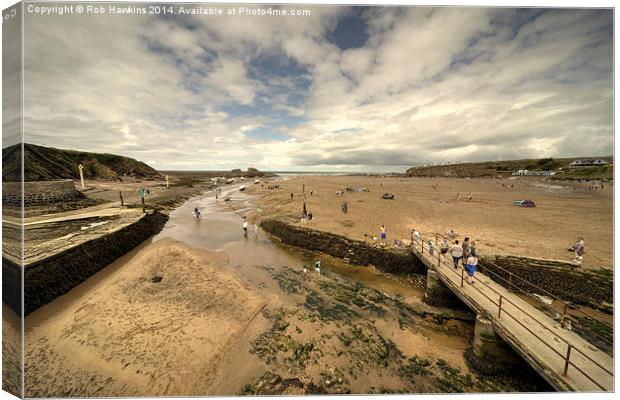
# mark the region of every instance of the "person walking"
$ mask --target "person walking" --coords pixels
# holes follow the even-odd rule
[[[475,257],[477,257],[477,251],[475,241],[472,240],[470,246],[470,254],[474,256]]]
[[[462,242],[463,258],[463,263],[464,265],[470,253],[470,249],[469,238],[467,237],[465,237],[463,243]]]
[[[475,283],[474,280],[474,276],[478,262],[478,261],[477,257],[471,254],[470,254],[468,258],[464,267],[467,273],[467,282],[473,285]]]
[[[315,273],[316,271],[320,276],[321,272],[321,266],[322,264],[320,260],[317,260],[314,265],[315,269]]]
[[[441,254],[445,254],[448,252],[449,248],[449,247],[448,243],[446,239],[442,239],[440,246],[440,250]]]
[[[583,260],[583,256],[585,252],[585,243],[583,237],[580,237],[575,250],[575,261],[577,264],[581,264]]]
[[[453,247],[452,245],[451,253],[453,260],[455,270],[456,269],[457,269],[459,264],[459,260],[461,260],[463,256],[463,249],[460,244],[459,246],[459,241],[455,240]]]
[[[429,253],[432,256],[434,252],[434,245],[432,240],[428,240],[427,245],[428,243]]]
[[[247,237],[248,223],[246,219],[245,220],[245,216],[244,219],[243,226],[244,236]]]

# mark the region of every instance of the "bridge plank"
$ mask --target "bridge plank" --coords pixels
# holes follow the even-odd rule
[[[442,255],[439,265],[436,252],[432,259],[423,243],[414,243],[410,249],[427,267],[436,270],[442,282],[466,304],[477,313],[486,313],[492,321],[495,331],[510,345],[557,390],[568,391],[613,391],[613,358],[597,348],[575,333],[562,327],[560,323],[541,311],[518,296],[481,273],[475,273],[475,287],[461,278],[461,274],[466,275],[460,266],[456,271],[453,267],[451,257]],[[572,346],[567,374],[564,377],[565,359],[569,345]],[[500,315],[498,306],[502,296],[502,310]]]

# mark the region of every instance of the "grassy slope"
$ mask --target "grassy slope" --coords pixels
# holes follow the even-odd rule
[[[511,175],[514,170],[525,169],[532,171],[539,171],[552,170],[557,171],[561,167],[563,171],[550,178],[553,179],[578,179],[582,178],[601,179],[613,179],[613,166],[593,167],[569,168],[569,164],[578,158],[561,158],[557,159],[549,158],[543,159],[533,159],[468,163],[422,167],[414,167],[407,170],[406,175],[410,176],[429,177],[433,176],[438,177],[444,176],[451,177],[486,177],[507,176]],[[612,163],[614,157],[597,157]]]
[[[84,176],[88,179],[113,179],[124,174],[139,177],[153,177],[158,175],[157,171],[143,162],[127,157],[112,154],[84,152],[58,149],[28,144],[24,144],[24,170],[25,180],[30,181],[56,179],[79,179],[78,165],[82,164],[84,168]],[[15,145],[3,149],[2,159],[3,169],[3,181],[20,181],[21,169],[20,145]]]

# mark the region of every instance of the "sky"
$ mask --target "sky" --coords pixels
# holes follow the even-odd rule
[[[613,15],[610,9],[559,9],[308,6],[281,7],[310,10],[310,16],[110,15],[41,15],[26,13],[24,29],[24,133],[26,142],[61,148],[113,153],[134,157],[162,170],[255,168],[273,170],[400,172],[419,164],[550,157],[600,156],[613,154]]]

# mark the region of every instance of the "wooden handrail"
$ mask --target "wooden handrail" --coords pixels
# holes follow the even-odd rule
[[[612,325],[585,311],[580,308],[573,306],[560,298],[544,289],[520,276],[516,275],[510,271],[489,260],[485,259],[485,263],[488,263],[508,274],[509,278],[508,280],[495,272],[487,268],[485,271],[494,275],[510,286],[526,294],[529,294],[525,290],[513,283],[511,277],[514,277],[529,285],[549,297],[562,303],[563,307],[563,314],[566,315],[566,310],[571,309],[577,311],[590,318],[604,325],[609,329],[613,329]],[[606,338],[599,335],[595,332],[591,332],[598,338],[609,344],[613,344],[613,342]],[[450,240],[450,239],[441,234],[436,234],[436,238],[439,237]]]
[[[472,285],[472,288],[482,295],[494,305],[498,307],[498,319],[501,319],[502,313],[510,317],[534,336],[538,341],[542,343],[563,359],[565,363],[563,374],[561,375],[566,376],[569,365],[573,366],[579,372],[601,389],[606,390],[602,385],[573,363],[570,359],[572,351],[573,350],[583,356],[593,364],[608,374],[613,378],[613,373],[590,357],[581,350],[575,347],[563,337],[559,336],[543,323],[513,302],[504,296],[495,289],[479,279],[481,284],[500,297],[498,304],[477,287]],[[557,350],[545,340],[540,337],[527,326],[521,322],[518,318],[510,313],[505,307],[506,302],[527,316],[552,334],[555,338],[559,339],[567,345],[567,352],[565,356]],[[437,272],[444,274],[443,272],[439,271],[439,267],[443,264],[447,269],[458,276],[459,274],[452,266],[446,262],[445,257],[442,261],[441,252],[438,252]],[[427,258],[423,251],[425,245],[422,238],[413,238],[420,246],[420,257]],[[464,270],[461,267],[461,288],[463,284]],[[412,242],[412,249],[414,247]],[[432,261],[432,254],[430,258]]]

